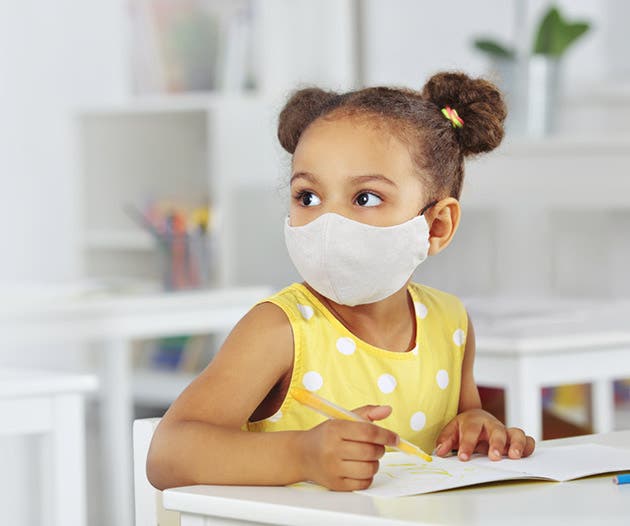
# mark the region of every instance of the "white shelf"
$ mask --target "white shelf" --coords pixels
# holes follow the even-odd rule
[[[104,229],[92,230],[86,232],[84,242],[84,246],[89,249],[98,250],[126,250],[149,251],[155,249],[155,241],[148,233],[137,230]]]
[[[117,103],[79,108],[78,112],[82,115],[101,116],[124,114],[161,113],[203,111],[211,110],[226,104],[249,104],[265,102],[273,100],[272,95],[265,95],[255,92],[232,93],[228,92],[189,92],[191,93],[173,94],[145,95],[132,97],[125,101]]]

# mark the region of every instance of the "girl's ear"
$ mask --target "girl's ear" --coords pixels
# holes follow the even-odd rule
[[[425,213],[426,220],[429,226],[429,255],[436,255],[449,245],[458,227],[461,214],[461,209],[458,200],[452,197],[449,197],[441,200]]]

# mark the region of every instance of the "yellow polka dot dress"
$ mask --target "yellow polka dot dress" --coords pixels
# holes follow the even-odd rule
[[[264,420],[247,423],[249,431],[307,430],[321,423],[325,418],[292,398],[289,393],[296,387],[306,388],[337,404],[349,409],[369,404],[389,405],[393,407],[392,415],[378,423],[428,451],[433,451],[437,437],[443,426],[457,414],[460,389],[461,371],[467,327],[467,315],[462,303],[453,295],[422,285],[411,283],[408,288],[414,304],[417,327],[415,349],[406,353],[388,351],[371,345],[354,336],[304,285],[296,283],[265,300],[282,308],[290,321],[294,338],[294,366],[288,394],[276,414]]]

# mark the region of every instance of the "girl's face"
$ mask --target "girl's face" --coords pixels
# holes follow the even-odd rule
[[[332,120],[320,119],[311,124],[301,136],[293,157],[291,188],[290,225],[303,226],[325,213],[333,212],[354,220],[375,226],[393,226],[409,220],[416,216],[425,205],[428,197],[415,170],[414,164],[406,146],[391,134],[385,126],[379,129],[364,119],[344,117]]]

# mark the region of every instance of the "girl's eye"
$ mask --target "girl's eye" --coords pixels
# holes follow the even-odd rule
[[[372,207],[377,206],[382,203],[382,199],[378,196],[370,192],[363,192],[358,195],[355,201],[359,206],[366,207]]]
[[[298,194],[297,199],[301,204],[303,206],[309,207],[310,206],[315,206],[321,204],[320,198],[315,194],[311,192],[307,191],[303,191]]]

